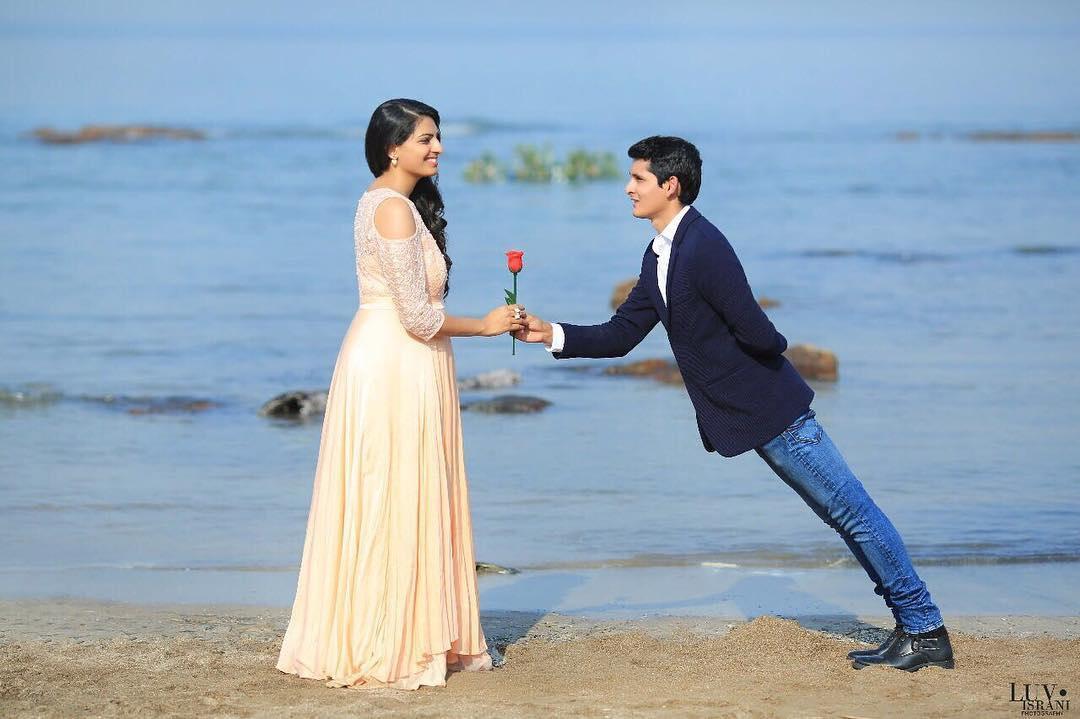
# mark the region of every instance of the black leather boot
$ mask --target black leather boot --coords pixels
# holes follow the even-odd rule
[[[904,631],[901,625],[896,625],[890,634],[878,647],[874,649],[854,650],[848,653],[848,658],[853,660],[862,657],[877,655],[884,653],[896,642],[897,642],[904,633]]]
[[[887,666],[913,672],[928,666],[936,666],[951,670],[954,666],[954,657],[947,631],[942,627],[940,636],[930,637],[913,635],[903,632],[899,640],[881,654],[856,658],[852,662],[853,668],[860,669],[870,666]]]

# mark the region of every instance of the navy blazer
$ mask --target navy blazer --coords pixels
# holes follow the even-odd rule
[[[670,252],[665,304],[657,286],[657,257],[650,244],[646,247],[638,280],[628,297],[605,324],[585,326],[561,323],[565,336],[564,347],[553,355],[559,359],[579,357],[622,357],[639,344],[658,322],[662,322],[696,414],[698,427],[705,449],[730,457],[752,449],[776,437],[809,408],[814,393],[782,354],[788,343],[760,308],[748,284],[741,264],[725,236],[692,206],[679,223]]]

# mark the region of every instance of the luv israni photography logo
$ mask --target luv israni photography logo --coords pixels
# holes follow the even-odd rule
[[[1058,684],[1034,683],[1024,683],[1010,682],[1010,701],[1020,703],[1020,715],[1025,717],[1058,716],[1064,716],[1070,709],[1067,689]]]

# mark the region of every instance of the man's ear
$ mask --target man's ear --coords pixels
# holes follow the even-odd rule
[[[680,184],[678,178],[672,174],[661,187],[665,192],[667,199],[671,200],[679,197],[681,192]]]

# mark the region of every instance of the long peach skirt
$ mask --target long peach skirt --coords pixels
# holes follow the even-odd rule
[[[358,309],[342,342],[329,389],[295,601],[276,667],[283,672],[324,681],[330,688],[367,684],[413,690],[422,685],[444,686],[448,671],[491,669],[491,661],[479,619],[477,584],[454,358],[449,337],[440,336],[428,344],[406,333],[392,307]]]

